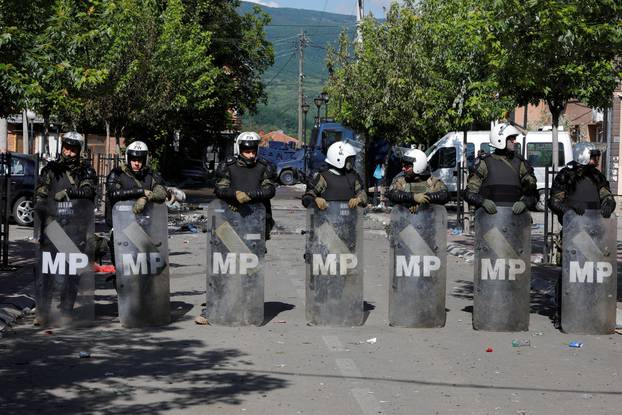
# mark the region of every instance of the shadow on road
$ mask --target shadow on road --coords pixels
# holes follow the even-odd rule
[[[103,329],[67,332],[55,330],[53,335],[44,335],[43,330],[22,329],[18,338],[5,337],[0,358],[0,378],[4,380],[0,393],[2,414],[46,413],[117,414],[148,415],[216,403],[241,404],[243,396],[287,387],[289,382],[279,376],[249,372],[250,364],[242,360],[245,356],[239,349],[209,349],[210,345],[200,340],[171,338],[170,333],[176,329],[170,327],[146,330]],[[90,352],[91,358],[78,358],[81,351]]]

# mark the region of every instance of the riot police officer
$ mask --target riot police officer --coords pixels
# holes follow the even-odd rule
[[[515,141],[521,133],[517,128],[507,122],[493,126],[490,133],[490,146],[494,148],[494,152],[490,154],[485,154],[477,158],[477,165],[468,177],[465,199],[469,204],[478,208],[482,207],[488,214],[495,214],[497,205],[504,206],[512,206],[513,213],[518,215],[526,211],[535,209],[537,198],[537,181],[534,174],[533,169],[525,159],[514,151]]]
[[[560,170],[553,181],[549,203],[551,210],[557,215],[559,222],[563,224],[564,213],[572,209],[577,215],[584,215],[587,209],[599,210],[604,218],[609,218],[617,206],[610,190],[609,184],[606,178],[598,169],[601,152],[594,143],[580,142],[573,147],[573,160]],[[556,328],[561,328],[562,290],[560,277],[556,285],[556,310],[553,322]],[[561,259],[563,229],[556,244],[557,252],[556,262],[562,266],[562,257]]]
[[[42,169],[37,187],[35,191],[35,202],[39,210],[44,209],[44,203],[50,198],[58,202],[76,199],[83,199],[94,200],[96,193],[96,174],[93,168],[79,157],[85,143],[84,137],[75,131],[63,134],[61,141],[62,145],[60,159],[49,163]]]
[[[143,141],[136,141],[127,146],[125,157],[125,163],[115,168],[109,173],[106,183],[106,222],[112,228],[112,208],[116,202],[126,200],[136,200],[132,209],[135,214],[141,214],[148,202],[158,203],[162,203],[166,200],[167,194],[166,188],[161,184],[161,180],[157,174],[148,166],[148,147]]]
[[[75,240],[69,240],[79,246],[86,241],[86,248],[83,254],[91,255],[94,248],[94,241],[93,234],[88,234],[88,224],[93,222],[93,207],[92,203],[96,194],[96,173],[89,164],[82,160],[80,156],[85,144],[84,136],[76,132],[69,132],[62,135],[62,145],[60,157],[57,161],[50,161],[41,171],[38,184],[35,190],[35,209],[41,224],[40,241],[41,249],[49,250],[49,245],[59,241],[50,241],[54,236],[47,234],[46,225],[60,214],[71,219],[67,225],[65,221],[60,226],[70,226],[74,228],[79,228],[76,233],[84,233]],[[49,323],[55,310],[51,310],[52,298],[58,291],[60,295],[58,307],[64,316],[70,316],[73,311],[77,296],[81,277],[74,275],[70,276],[57,274],[62,278],[49,278],[52,271],[40,271],[37,286],[37,317],[34,324],[45,324]],[[63,212],[55,208],[58,204],[52,202],[74,202],[71,208]],[[80,211],[76,205],[84,199],[91,203],[87,211]],[[66,247],[56,246],[59,253],[68,254],[62,250]],[[63,242],[68,240],[66,234],[64,239],[59,240]]]
[[[430,203],[442,205],[448,201],[448,193],[446,185],[439,179],[431,175],[429,170],[426,156],[423,151],[416,149],[410,149],[403,154],[402,158],[402,173],[398,174],[393,180],[389,189],[388,198],[395,204],[401,204],[407,206],[412,213],[416,213],[419,206]]]
[[[258,149],[261,139],[256,132],[242,132],[236,139],[234,146],[234,157],[229,158],[219,166],[217,173],[218,177],[215,190],[216,196],[225,201],[234,209],[246,203],[263,203],[266,209],[266,240],[270,239],[270,232],[274,225],[271,209],[270,199],[274,197],[276,189],[275,183],[276,179],[276,170],[271,163],[258,157]]]
[[[355,149],[351,144],[344,142],[335,142],[328,149],[325,161],[329,166],[319,172],[315,173],[310,183],[308,183],[306,191],[302,198],[302,203],[304,207],[308,207],[313,203],[321,210],[326,210],[330,201],[348,201],[348,205],[351,210],[358,206],[365,207],[367,204],[367,196],[361,179],[354,169],[356,153]]]
[[[606,178],[598,169],[601,152],[594,143],[580,142],[573,147],[574,159],[561,169],[554,179],[551,190],[551,195],[549,203],[552,211],[557,215],[561,224],[564,213],[572,209],[579,215],[583,215],[587,209],[600,209],[603,217],[609,218],[615,209],[616,205],[615,201]]]

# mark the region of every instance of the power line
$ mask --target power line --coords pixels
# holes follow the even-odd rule
[[[266,88],[271,85],[271,84],[281,73],[290,62],[292,59],[294,55],[294,53],[292,53],[290,57],[287,61],[279,70],[274,76],[265,86]]]

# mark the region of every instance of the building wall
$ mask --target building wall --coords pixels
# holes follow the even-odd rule
[[[614,94],[612,109],[612,133],[611,156],[612,163],[609,179],[612,190],[618,195],[622,195],[622,172],[620,160],[620,155],[622,152],[622,144],[620,139],[621,135],[622,113],[622,83],[621,83]]]

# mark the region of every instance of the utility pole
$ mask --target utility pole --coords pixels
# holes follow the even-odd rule
[[[360,26],[362,21],[364,17],[364,0],[357,0],[357,7],[356,5],[357,14],[356,18],[357,24],[357,36],[356,43],[361,43],[362,41],[362,34]]]
[[[304,103],[304,89],[303,85],[304,79],[304,49],[308,46],[309,40],[306,35],[306,34],[302,28],[298,40],[297,45],[299,61],[299,72],[298,95],[298,139],[302,141],[303,139],[303,111],[302,107]]]

